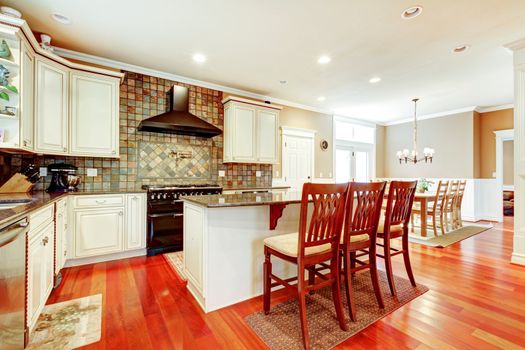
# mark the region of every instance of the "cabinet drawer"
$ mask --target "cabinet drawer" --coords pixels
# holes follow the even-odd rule
[[[54,221],[54,203],[49,205],[30,214],[29,218],[30,222],[30,231],[34,232],[48,223]]]
[[[74,197],[74,208],[102,207],[120,206],[124,206],[125,201],[124,199],[124,195],[98,195],[94,196],[90,195],[80,195]]]

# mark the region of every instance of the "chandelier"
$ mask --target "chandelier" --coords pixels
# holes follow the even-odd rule
[[[413,136],[413,148],[411,152],[407,149],[402,150],[397,152],[397,156],[401,165],[403,163],[412,163],[416,164],[419,162],[425,161],[425,163],[432,163],[433,156],[435,152],[434,148],[426,147],[423,150],[423,157],[418,159],[417,142],[417,103],[419,99],[417,98],[412,100],[414,103],[414,113]]]

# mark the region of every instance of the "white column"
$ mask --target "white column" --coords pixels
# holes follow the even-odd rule
[[[514,52],[514,77],[515,81],[514,98],[514,169],[515,184],[514,186],[515,192],[514,225],[514,239],[513,252],[511,261],[516,264],[525,265],[525,169],[525,38],[506,46]]]

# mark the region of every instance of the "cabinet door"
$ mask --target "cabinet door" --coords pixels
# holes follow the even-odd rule
[[[118,99],[119,91],[119,79],[85,72],[71,71],[71,155],[118,157],[119,125],[119,103]]]
[[[34,146],[34,79],[35,81],[34,71],[35,63],[34,54],[30,48],[24,43],[22,44],[21,71],[22,78],[21,97],[21,138],[22,136],[21,147],[26,150],[33,150]]]
[[[55,268],[55,275],[59,274],[58,273],[64,266],[66,258],[67,234],[67,200],[64,199],[57,202],[57,206],[55,222],[56,230],[56,238],[55,247],[56,251]]]
[[[203,292],[203,280],[204,252],[203,254],[204,243],[205,217],[201,207],[184,204],[184,238],[183,242],[184,248],[183,250],[184,258],[185,273],[189,280],[198,288],[201,293]]]
[[[54,227],[54,223],[50,223],[43,231],[44,249],[44,258],[41,263],[42,263],[42,272],[43,280],[42,284],[43,290],[42,294],[43,296],[42,305],[44,305],[53,288],[54,284],[54,261],[55,245],[54,238],[55,234]]]
[[[105,254],[119,252],[123,250],[123,230],[124,208],[103,208],[105,209],[85,210],[78,210],[74,212],[74,235],[75,257],[85,257]]]
[[[42,263],[45,259],[45,249],[43,237],[43,232],[33,237],[29,243],[27,254],[27,301],[27,326],[30,327],[35,323],[39,315],[42,306],[42,301],[44,297],[44,290],[43,283],[44,279],[43,272]]]
[[[68,136],[69,132],[68,113],[68,72],[66,68],[49,60],[41,58],[36,58],[36,88],[35,93],[36,97],[35,110],[35,136],[36,138],[35,151],[44,153],[55,154],[66,154],[68,151]]]
[[[263,163],[271,163],[269,164],[277,163],[278,155],[278,149],[277,145],[278,137],[278,112],[273,110],[259,109],[257,112],[257,161]]]
[[[144,248],[146,247],[146,200],[144,194],[131,194],[127,195],[126,214],[126,249],[129,250]]]
[[[256,118],[256,108],[250,106],[240,105],[235,105],[233,113],[233,119],[230,126],[233,132],[232,137],[232,160],[240,162],[251,162],[256,161],[256,150],[255,152],[256,144],[255,140]]]

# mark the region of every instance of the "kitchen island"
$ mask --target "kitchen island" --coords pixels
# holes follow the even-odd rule
[[[194,196],[184,197],[184,271],[188,281],[187,287],[206,313],[262,294],[262,285],[264,253],[263,239],[275,235],[297,232],[298,228],[301,192],[277,192]],[[296,266],[278,259],[274,259],[273,270],[277,275],[287,278],[296,275]]]

